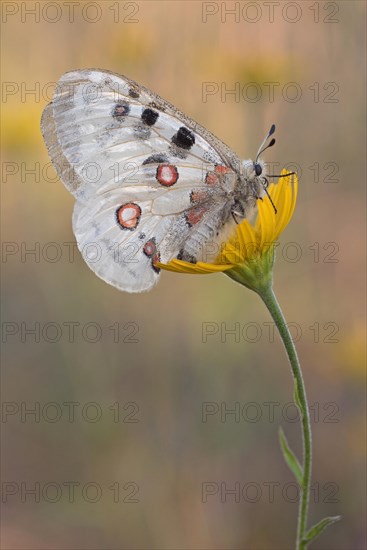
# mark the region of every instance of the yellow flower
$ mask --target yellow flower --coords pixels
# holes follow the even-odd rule
[[[257,202],[257,214],[256,219],[252,224],[248,219],[244,219],[241,223],[237,225],[234,232],[223,246],[219,254],[213,263],[198,262],[194,264],[179,260],[173,260],[166,264],[158,263],[160,268],[174,272],[192,274],[206,274],[218,272],[222,272],[244,285],[256,290],[271,283],[272,271],[274,260],[276,241],[291,220],[295,207],[298,189],[298,180],[296,175],[289,175],[281,178],[277,184],[272,183],[267,190],[277,208],[276,212],[267,196]],[[282,175],[287,172],[283,170]]]

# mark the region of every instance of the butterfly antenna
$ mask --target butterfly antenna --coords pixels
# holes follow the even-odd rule
[[[275,177],[280,178],[289,176],[294,175],[297,173],[295,172],[291,172],[287,173],[279,175],[273,175],[267,174],[268,177]]]
[[[255,162],[256,164],[261,153],[267,149],[267,148],[272,147],[275,143],[275,138],[272,139],[269,144],[265,147],[264,146],[269,137],[274,134],[275,130],[275,124],[272,124],[272,125],[268,133],[261,144],[257,153]]]

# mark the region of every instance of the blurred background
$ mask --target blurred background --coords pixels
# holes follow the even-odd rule
[[[253,158],[270,124],[277,123],[277,145],[264,155],[275,171],[285,166],[300,173],[300,191],[294,218],[280,239],[275,270],[275,290],[292,329],[303,368],[313,423],[314,462],[309,524],[327,515],[343,515],[342,521],[327,530],[312,546],[316,549],[356,550],[366,548],[364,536],[365,500],[365,256],[365,2],[225,2],[171,1],[121,2],[108,0],[101,2],[2,2],[2,238],[3,445],[2,468],[3,510],[2,547],[6,549],[200,549],[267,550],[292,548],[296,529],[297,489],[278,446],[278,427],[282,426],[293,449],[301,456],[300,428],[292,400],[292,380],[285,354],[267,312],[257,296],[223,275],[191,276],[163,273],[158,287],[141,296],[122,293],[97,278],[74,249],[71,219],[74,200],[57,178],[49,160],[40,131],[40,117],[61,74],[75,68],[97,67],[124,74],[160,94],[225,141],[242,158]]]

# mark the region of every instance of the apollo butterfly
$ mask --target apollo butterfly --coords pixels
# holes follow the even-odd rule
[[[52,161],[61,180],[76,199],[73,217],[73,228],[80,251],[94,244],[97,253],[84,258],[91,269],[108,283],[128,292],[139,292],[151,289],[159,278],[158,262],[167,262],[175,258],[191,262],[206,261],[205,246],[207,242],[221,242],[226,232],[252,211],[257,199],[263,197],[267,185],[265,164],[259,159],[259,154],[275,143],[274,137],[264,149],[265,141],[275,132],[274,124],[262,144],[255,161],[250,160],[242,161],[222,142],[211,133],[150,90],[125,77],[104,70],[86,69],[66,73],[59,80],[52,102],[47,105],[42,115],[41,130]]]

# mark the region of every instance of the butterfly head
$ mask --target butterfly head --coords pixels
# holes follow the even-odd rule
[[[267,171],[265,162],[259,159],[256,161],[250,160],[243,160],[242,165],[243,173],[245,180],[252,182],[256,182],[258,178],[260,179],[265,177]]]
[[[263,171],[263,166],[260,162],[256,162],[255,164],[254,162],[254,170],[257,177],[261,176]]]
[[[268,181],[267,176],[266,165],[259,157],[265,150],[273,146],[276,141],[273,137],[267,145],[266,143],[270,136],[274,135],[275,129],[275,125],[273,124],[265,137],[258,150],[255,160],[246,160],[242,162],[244,180],[251,185],[253,195],[256,199],[261,198],[266,194],[269,198],[276,213],[275,206],[267,191]]]
[[[259,158],[261,153],[262,153],[267,149],[273,146],[276,141],[273,137],[270,142],[266,145],[265,145],[270,136],[274,134],[275,130],[275,125],[273,124],[265,137],[258,150],[255,160],[247,160],[243,161],[243,169],[245,178],[250,181],[254,182],[259,181],[257,178],[265,179],[266,171],[265,163]]]
[[[255,198],[261,198],[265,194],[267,195],[274,209],[276,214],[277,210],[267,190],[269,183],[267,176],[266,167],[265,163],[259,159],[260,154],[275,144],[276,140],[272,138],[269,143],[265,145],[270,136],[275,133],[275,125],[273,124],[259,148],[255,161],[249,160],[243,161],[243,170],[245,181],[250,182]],[[278,175],[268,175],[268,177],[272,177],[281,178],[295,174],[295,171]]]

